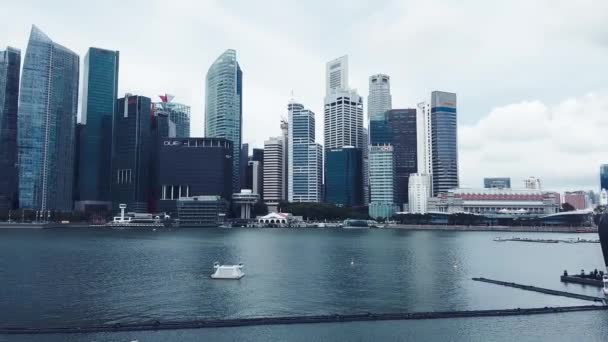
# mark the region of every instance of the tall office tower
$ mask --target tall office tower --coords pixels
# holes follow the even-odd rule
[[[369,121],[376,120],[383,120],[383,114],[388,110],[392,109],[392,97],[390,91],[390,76],[383,74],[377,74],[369,77],[368,115]]]
[[[487,177],[483,179],[484,184],[484,188],[491,188],[506,189],[510,189],[511,187],[511,179],[508,177]]]
[[[333,90],[330,94],[326,95],[324,109],[324,145],[326,149],[340,148],[344,146],[352,146],[361,149],[364,147],[363,114],[363,99],[353,90]]]
[[[325,201],[343,207],[350,207],[363,204],[362,197],[362,154],[360,149],[350,146],[345,147],[325,150]]]
[[[263,175],[264,167],[264,149],[257,148],[253,148],[252,150],[252,154],[250,157],[249,161],[257,161],[258,163],[259,172],[260,176],[258,187],[259,191],[258,194],[260,195],[260,199],[263,200],[264,186],[263,179],[264,179]]]
[[[259,161],[255,160],[250,160],[247,162],[246,183],[244,189],[251,189],[254,194],[261,196],[263,190],[262,186],[263,182],[263,172],[262,165]]]
[[[363,136],[362,159],[362,173],[363,189],[362,193],[363,205],[368,205],[370,200],[370,181],[369,176],[370,178],[369,169],[369,150],[370,146],[369,141],[369,132],[368,128],[363,127]]]
[[[54,42],[37,27],[32,26],[24,61],[21,83],[18,121],[19,203],[21,208],[45,210],[71,211],[73,206],[73,184],[75,144],[75,132],[77,116],[79,69],[79,58],[77,54]]]
[[[219,56],[209,69],[206,76],[205,130],[205,137],[212,138],[224,138],[230,140],[233,144],[234,151],[233,156],[233,192],[238,193],[240,189],[240,153],[242,137],[242,72],[237,59],[235,50],[229,49]]]
[[[249,144],[244,142],[241,146],[240,157],[240,171],[239,169],[240,175],[240,189],[250,189],[248,188],[247,187],[247,173],[249,154]]]
[[[608,164],[602,164],[600,167],[600,189],[607,189],[608,191]]]
[[[159,95],[161,102],[154,103],[156,113],[166,113],[170,119],[176,126],[176,137],[181,138],[185,138],[190,137],[190,117],[191,107],[184,104],[173,102],[174,96],[167,94]]]
[[[431,95],[431,121],[432,143],[432,179],[433,195],[435,196],[440,193],[446,193],[448,190],[459,187],[458,164],[457,123],[457,98],[455,93],[451,93],[438,91],[433,91]]]
[[[538,190],[542,190],[541,181],[540,179],[532,176],[525,179],[524,180],[524,187],[525,189]]]
[[[315,113],[307,109],[301,104],[291,100],[288,106],[289,126],[288,141],[289,139],[288,151],[288,200],[291,202],[321,202],[322,182],[322,150],[319,144],[315,144]]]
[[[119,204],[127,204],[127,211],[140,212],[147,212],[149,202],[153,199],[151,190],[153,181],[151,172],[153,161],[153,152],[156,148],[154,141],[151,118],[152,107],[150,98],[129,94],[117,100],[117,109],[114,116],[113,123],[112,158],[111,185],[111,194],[113,209],[117,209]]]
[[[342,89],[348,89],[348,56],[346,55],[335,59],[331,61],[326,64],[326,94],[330,94],[333,90]]]
[[[283,144],[283,154],[282,158],[283,163],[282,176],[282,200],[288,200],[288,171],[289,149],[289,124],[286,118],[282,118],[280,123],[281,133],[282,131],[281,137]]]
[[[370,156],[369,160],[370,174],[370,185],[371,193],[369,209],[369,215],[374,218],[389,218],[393,216],[397,209],[395,202],[395,165],[393,153],[393,146],[389,145],[378,145],[374,146],[370,146]]]
[[[0,51],[0,176],[0,207],[0,211],[7,210],[16,209],[18,205],[18,184],[17,141],[18,102],[19,88],[19,83],[21,59],[21,51],[8,46],[5,51]]]
[[[83,90],[82,99],[81,124],[78,164],[78,180],[79,200],[76,204],[76,210],[85,211],[87,206],[97,206],[102,205],[109,206],[110,202],[111,143],[112,135],[112,119],[116,110],[119,66],[119,52],[97,48],[89,48],[84,60]]]
[[[280,201],[284,200],[283,193],[284,167],[284,163],[283,159],[284,155],[284,139],[281,137],[272,137],[264,142],[264,153],[263,178],[264,186],[263,190],[265,203],[272,205],[277,205]]]
[[[389,143],[394,147],[395,169],[395,179],[397,195],[396,196],[396,202],[400,207],[407,203],[409,198],[408,191],[409,178],[410,174],[417,172],[418,157],[417,154],[417,114],[415,109],[393,109],[386,112],[387,124],[387,130],[389,138]]]
[[[416,144],[417,160],[417,173],[410,174],[408,182],[408,199],[409,211],[412,213],[419,213],[423,214],[427,212],[427,208],[428,198],[432,196],[432,144],[431,115],[430,104],[427,102],[418,103],[416,114],[416,134],[417,140]]]

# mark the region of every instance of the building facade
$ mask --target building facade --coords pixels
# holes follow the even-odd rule
[[[600,167],[600,189],[604,189],[608,190],[608,164],[602,164]]]
[[[431,105],[432,163],[432,174],[433,194],[434,196],[459,186],[458,163],[457,124],[457,98],[455,93],[451,93],[439,91],[433,91],[431,95]]]
[[[408,181],[408,207],[410,213],[419,214],[423,214],[427,213],[428,209],[428,202],[430,197],[431,181],[431,177],[427,174],[415,173],[417,174],[411,174]]]
[[[261,162],[254,160],[249,160],[247,164],[246,183],[245,189],[251,189],[253,193],[258,194],[261,199],[263,188],[262,186],[263,182],[263,170]]]
[[[21,51],[8,46],[5,51],[0,51],[0,176],[0,211],[16,209],[18,205],[18,159],[17,130],[18,112],[19,86],[21,59]]]
[[[488,177],[484,178],[484,188],[497,188],[502,189],[507,188],[505,189],[511,188],[511,179],[508,177]]]
[[[233,144],[233,192],[238,192],[240,189],[240,153],[242,138],[242,71],[238,62],[235,50],[229,49],[219,56],[209,69],[206,76],[205,126],[205,137],[212,138],[224,138],[230,140]]]
[[[249,157],[249,144],[244,142],[241,146],[240,157],[240,163],[239,161],[240,169],[239,171],[240,175],[240,189],[251,189],[247,187],[247,173]]]
[[[559,198],[554,192],[545,192],[538,190],[522,189],[522,190],[487,188],[477,189],[455,188],[443,193],[436,197],[429,199],[429,211],[435,211],[449,213],[456,213],[461,212],[487,215],[506,214],[519,215],[538,214],[546,215],[556,213],[559,209]]]
[[[81,122],[82,126],[80,136],[78,163],[78,199],[82,202],[96,204],[101,202],[110,203],[111,142],[112,138],[112,119],[116,110],[119,66],[119,52],[96,48],[89,48],[84,60],[83,89],[82,99]]]
[[[536,190],[541,190],[542,188],[541,180],[538,178],[532,176],[525,179],[524,180],[524,187],[525,189]]]
[[[369,121],[378,120],[384,120],[384,113],[392,108],[392,98],[390,90],[390,76],[383,74],[377,74],[369,77],[368,115]]]
[[[224,223],[228,207],[228,202],[220,196],[208,196],[202,196],[182,197],[176,200],[177,206],[177,217],[179,220],[179,227],[217,227]]]
[[[346,146],[342,148],[325,149],[325,202],[334,204],[343,207],[349,207],[362,205],[363,201],[362,196],[363,187],[362,174],[362,153],[360,148]]]
[[[370,194],[369,215],[373,218],[391,218],[397,209],[395,202],[395,173],[394,150],[392,145],[378,145],[369,147],[369,164],[370,186]]]
[[[154,185],[153,172],[153,156],[155,147],[152,125],[152,104],[150,98],[136,95],[126,94],[123,98],[117,99],[117,106],[113,121],[113,133],[111,159],[111,196],[113,209],[117,210],[119,204],[126,204],[129,211],[136,212],[148,212],[152,201]]]
[[[284,169],[285,163],[283,159],[284,157],[284,139],[281,137],[272,137],[264,142],[264,148],[263,183],[264,181],[263,195],[264,201],[268,204],[278,204],[279,201],[285,200],[283,187],[284,181]]]
[[[257,186],[260,197],[263,201],[264,187],[264,149],[257,148],[253,148],[251,158],[250,156],[249,161],[256,161],[258,164],[259,175],[258,186]],[[249,170],[248,172],[248,178],[249,176]]]
[[[573,206],[577,210],[583,210],[588,208],[591,206],[590,199],[588,195],[585,191],[574,191],[570,192],[564,192],[564,203],[567,203]]]
[[[364,148],[363,125],[363,99],[353,90],[343,90],[337,89],[325,96],[324,115],[324,145],[325,149],[340,148],[344,146],[353,146],[360,149]]]
[[[342,89],[347,89],[349,84],[348,79],[348,56],[346,55],[335,59],[331,61],[326,64],[326,94],[330,94],[333,90]]]
[[[76,138],[75,133],[77,117],[79,70],[79,56],[68,49],[54,42],[37,27],[33,25],[30,35],[23,65],[19,102],[18,129],[19,195],[19,204],[21,208],[46,210],[69,211],[73,210],[73,181]]]
[[[157,187],[157,199],[159,211],[174,213],[177,209],[177,200],[182,197],[205,196],[218,196],[227,201],[232,197],[232,164],[233,145],[229,140],[221,138],[164,138],[159,147],[159,173]]]
[[[170,120],[175,124],[176,132],[175,136],[181,138],[186,138],[190,137],[190,125],[191,107],[181,103],[173,102],[174,96],[172,95],[167,94],[158,96],[162,101],[154,104],[155,110],[158,113],[166,113]]]
[[[322,202],[322,150],[321,146],[315,143],[315,115],[312,111],[305,109],[303,105],[292,100],[288,105],[289,126],[288,167],[288,200],[291,202]]]

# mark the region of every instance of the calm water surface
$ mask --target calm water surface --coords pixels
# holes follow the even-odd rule
[[[558,237],[598,238],[596,235],[378,230],[186,229],[171,231],[141,231],[0,229],[0,323],[13,326],[52,326],[128,322],[309,314],[485,309],[589,304],[582,301],[474,282],[470,278],[479,276],[592,295],[601,296],[599,288],[560,284],[559,275],[564,271],[591,270],[602,266],[600,244],[544,244],[491,241],[495,236]],[[607,340],[608,314],[604,312],[521,317],[393,322],[375,322],[290,326],[279,326],[110,334],[25,336],[0,336],[0,340],[31,341],[106,341],[138,339],[142,341],[254,340],[401,340],[405,339],[448,340],[568,340],[583,332],[588,340]],[[245,264],[246,276],[239,281],[215,281],[209,278],[214,261]],[[523,329],[530,332],[525,336],[518,335]]]

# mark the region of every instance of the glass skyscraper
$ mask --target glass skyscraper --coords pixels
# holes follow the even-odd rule
[[[115,211],[119,204],[127,204],[127,211],[144,212],[149,211],[148,204],[152,204],[152,199],[154,184],[154,172],[153,157],[156,150],[154,143],[156,139],[153,135],[151,109],[151,99],[146,97],[128,94],[117,100],[117,109],[114,115],[113,126],[111,183],[112,204]]]
[[[325,157],[326,161],[325,168],[325,201],[343,207],[351,207],[363,204],[362,194],[363,190],[362,183],[362,154],[361,149],[352,147],[347,147],[325,150]]]
[[[451,93],[439,91],[433,91],[431,97],[431,129],[432,139],[431,143],[432,147],[432,180],[433,196],[442,193],[459,186],[458,165],[457,126],[457,99],[455,93]]]
[[[320,145],[315,142],[315,115],[312,111],[305,109],[303,105],[292,100],[288,105],[289,121],[290,122],[289,129],[288,178],[288,200],[291,202],[321,202],[322,198],[322,149]]]
[[[205,137],[212,138],[224,138],[230,140],[233,144],[233,190],[236,194],[240,189],[240,153],[242,137],[242,72],[238,62],[235,50],[229,49],[219,56],[209,69],[206,76],[205,126]]]
[[[77,54],[54,42],[34,25],[31,31],[24,61],[21,84],[18,123],[19,169],[19,203],[21,208],[48,210],[71,211],[72,207],[75,143],[75,132],[78,100],[79,58]]]
[[[112,119],[116,110],[119,64],[119,52],[90,47],[84,59],[84,65],[81,121],[83,125],[81,133],[79,151],[79,175],[78,179],[79,201],[110,201],[110,182],[111,160]]]
[[[174,96],[167,94],[163,95],[160,95],[161,102],[155,103],[155,111],[158,113],[163,112],[167,114],[170,119],[176,126],[176,137],[181,138],[185,138],[190,137],[190,114],[191,110],[190,106],[175,102],[172,101]]]
[[[16,209],[18,202],[18,180],[17,157],[17,128],[19,83],[21,59],[21,55],[20,50],[9,47],[4,51],[0,51],[0,176],[0,210],[5,210]]]
[[[600,190],[603,189],[604,189],[608,190],[608,164],[602,164],[600,168]]]

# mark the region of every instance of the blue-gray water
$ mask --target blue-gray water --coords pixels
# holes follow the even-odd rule
[[[480,276],[599,296],[600,289],[559,283],[562,270],[601,269],[602,261],[599,244],[544,244],[491,241],[496,236],[558,237],[565,238],[580,236],[575,234],[545,234],[380,230],[300,230],[262,229],[144,231],[0,229],[0,322],[5,326],[55,326],[161,320],[339,313],[484,309],[589,304],[583,301],[534,293],[472,281],[471,277]],[[76,335],[0,336],[0,340],[31,341],[128,341],[136,338],[140,341],[255,340],[422,340],[576,340],[581,333],[585,340],[605,340],[608,333],[608,314],[604,312],[579,313],[501,318],[484,318],[394,322],[377,322],[232,328],[174,331]],[[245,264],[246,276],[239,281],[217,281],[209,278],[214,261]],[[592,235],[579,235],[586,238],[597,238]]]

